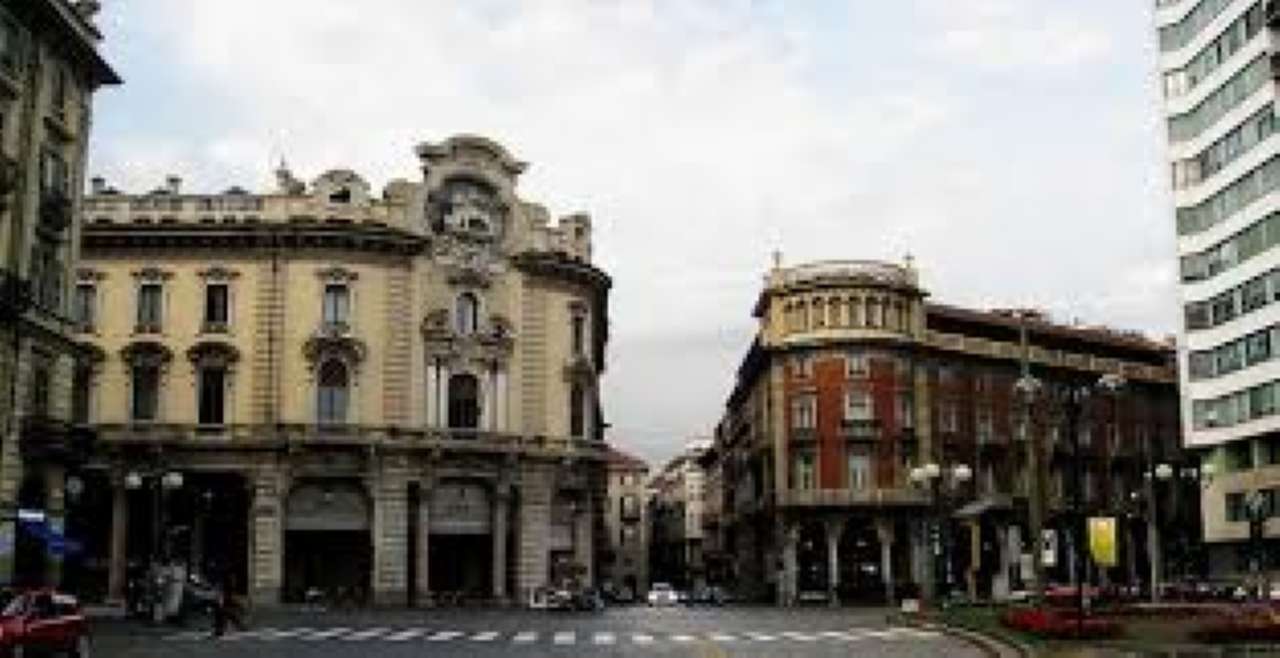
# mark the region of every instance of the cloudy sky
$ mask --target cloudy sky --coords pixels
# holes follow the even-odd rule
[[[1065,321],[1108,323],[1161,335],[1175,328],[1174,245],[1162,153],[1150,0],[851,0],[844,2],[641,0],[550,0],[539,2],[380,0],[108,0],[101,19],[108,53],[127,83],[99,95],[92,171],[129,190],[150,189],[173,171],[199,189],[268,185],[270,163],[283,154],[304,179],[337,165],[355,168],[376,184],[417,174],[412,145],[466,131],[491,136],[531,163],[521,193],[561,214],[584,209],[595,217],[598,262],[615,277],[606,409],[617,444],[657,460],[714,426],[753,328],[750,309],[774,249],[788,262],[840,258],[893,259],[914,255],[935,300],[978,306],[1036,305]]]

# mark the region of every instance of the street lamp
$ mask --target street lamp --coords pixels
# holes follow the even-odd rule
[[[939,595],[942,583],[949,587],[951,582],[950,544],[944,514],[943,498],[941,494],[941,488],[944,472],[944,468],[935,462],[929,462],[922,466],[913,467],[909,472],[908,477],[912,483],[931,492],[935,527],[938,539],[938,546],[931,554],[935,559],[941,557],[943,561],[943,577],[939,578],[939,570],[936,564],[932,570],[935,583],[935,596]],[[973,474],[971,467],[962,463],[953,466],[946,472],[953,488],[958,488],[969,481]]]
[[[1084,509],[1083,462],[1078,425],[1085,403],[1095,390],[1112,398],[1112,419],[1114,424],[1116,415],[1115,402],[1126,386],[1124,377],[1115,373],[1105,373],[1092,383],[1078,381],[1051,388],[1046,396],[1043,392],[1047,388],[1025,368],[1024,373],[1015,383],[1014,388],[1024,399],[1028,406],[1027,416],[1030,416],[1030,406],[1040,397],[1054,397],[1065,414],[1072,443],[1072,457],[1073,505],[1076,518],[1073,558],[1077,579],[1077,633],[1082,635],[1085,606],[1085,566],[1084,555],[1087,538],[1087,519]],[[1038,490],[1038,468],[1040,453],[1033,442],[1028,442],[1032,458],[1030,462],[1032,468],[1037,470],[1031,478]],[[1037,572],[1037,589],[1043,587],[1041,568]],[[1037,509],[1037,500],[1033,499],[1030,506],[1034,513]],[[1042,560],[1036,558],[1035,562],[1038,566]]]

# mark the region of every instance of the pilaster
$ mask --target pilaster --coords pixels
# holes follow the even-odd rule
[[[520,590],[518,594],[522,601],[528,601],[533,590],[546,585],[548,580],[551,509],[553,489],[553,474],[550,466],[545,464],[526,464],[521,469],[521,494],[518,513],[518,541],[517,582]]]
[[[380,474],[370,479],[374,505],[373,522],[373,572],[371,576],[373,591],[373,600],[376,605],[406,605],[408,595],[408,514],[407,479],[402,471],[384,466]]]
[[[250,485],[251,489],[250,517],[251,533],[249,544],[249,593],[253,602],[260,605],[274,605],[280,602],[283,583],[283,555],[284,503],[288,489],[288,477],[281,473],[268,469],[251,475]]]

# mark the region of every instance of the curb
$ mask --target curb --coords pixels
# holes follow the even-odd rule
[[[1002,638],[997,638],[987,634],[961,627],[931,622],[925,622],[902,616],[894,617],[890,615],[890,622],[895,621],[904,625],[925,630],[940,632],[965,642],[976,647],[990,658],[1031,658],[1036,655],[1034,649],[1026,645]]]

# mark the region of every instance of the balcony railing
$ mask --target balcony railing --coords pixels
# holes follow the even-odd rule
[[[858,490],[840,489],[786,490],[775,492],[776,504],[781,507],[815,507],[860,506],[921,505],[929,503],[929,498],[925,491],[905,487],[895,488],[870,488]]]

